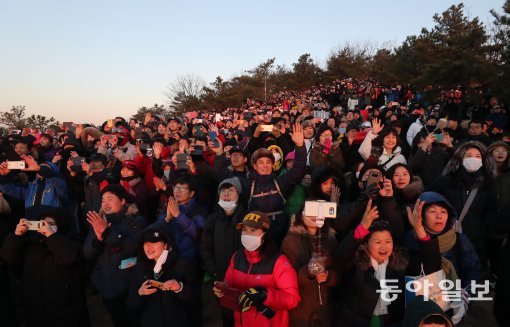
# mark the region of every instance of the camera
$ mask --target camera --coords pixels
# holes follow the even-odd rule
[[[35,231],[39,230],[42,226],[42,221],[26,221],[26,223],[29,231],[30,230]]]
[[[337,208],[337,203],[333,202],[328,202],[321,200],[316,201],[306,201],[304,209],[304,215],[310,217],[334,218],[336,218]]]

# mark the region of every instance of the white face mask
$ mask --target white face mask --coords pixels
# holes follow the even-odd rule
[[[165,170],[163,172],[165,177],[167,178],[165,179],[169,179],[170,174],[170,170]]]
[[[466,170],[466,171],[471,172],[475,172],[477,171],[483,166],[482,159],[478,158],[464,158],[462,164]]]
[[[264,235],[258,236],[246,235],[242,235],[241,238],[241,242],[246,250],[250,252],[257,250],[261,245],[262,243],[262,236]]]
[[[227,201],[219,200],[218,205],[221,207],[225,210],[232,210],[236,208],[237,204],[237,202],[235,201]]]
[[[281,159],[281,155],[277,152],[274,152],[273,155],[275,159],[275,162],[277,162]]]

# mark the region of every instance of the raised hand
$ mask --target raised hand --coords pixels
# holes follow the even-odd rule
[[[55,233],[50,227],[50,225],[44,220],[41,221],[42,224],[40,228],[39,227],[38,232],[46,237],[48,237]]]
[[[296,146],[302,146],[304,143],[304,138],[303,129],[301,125],[302,124],[296,123],[293,126],[293,131],[291,135],[292,139]]]
[[[381,197],[392,197],[394,193],[392,183],[390,179],[384,178],[383,182],[383,186],[380,190],[379,193]]]
[[[103,241],[103,239],[102,235],[103,233],[109,225],[105,217],[100,216],[97,212],[93,211],[89,211],[87,214],[87,220],[91,225],[95,233],[98,240]]]
[[[23,218],[22,217],[16,227],[15,231],[15,235],[17,236],[21,236],[25,234],[28,230],[28,228],[27,219]]]
[[[411,212],[411,208],[407,207],[407,213],[409,222],[413,228],[417,236],[417,237],[421,239],[426,237],[428,235],[427,234],[423,226],[422,211],[425,202],[418,199],[415,204],[414,208]]]
[[[153,146],[154,156],[157,159],[161,158],[160,157],[164,146],[163,143],[158,142],[154,142]]]
[[[371,198],[368,202],[366,209],[361,222],[360,224],[366,229],[369,229],[375,219],[379,218],[379,214],[377,208],[377,206],[372,207],[372,200]]]
[[[20,155],[21,159],[24,160],[27,166],[23,171],[32,171],[36,172],[40,170],[40,166],[37,163],[35,159],[31,156],[25,155]]]
[[[330,197],[330,201],[335,203],[339,203],[341,192],[339,187],[335,185],[335,186],[332,187],[331,195]]]
[[[174,197],[169,197],[167,207],[167,212],[166,216],[165,221],[170,222],[170,220],[179,216],[180,212],[177,202]]]
[[[153,182],[155,186],[157,191],[160,190],[166,191],[167,186],[166,185],[164,181],[161,178],[155,177],[153,178]]]
[[[384,125],[381,125],[381,121],[377,118],[374,118],[372,121],[372,133],[377,135],[378,134],[381,132],[384,127]]]

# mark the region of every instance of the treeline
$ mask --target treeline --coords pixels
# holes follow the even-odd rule
[[[329,82],[338,78],[373,79],[384,85],[410,85],[430,98],[437,97],[441,90],[461,87],[468,100],[476,103],[481,98],[481,94],[487,92],[504,100],[508,100],[508,89],[510,85],[510,0],[504,3],[502,11],[491,10],[493,21],[488,27],[481,23],[478,17],[469,18],[465,12],[463,4],[453,5],[441,14],[433,15],[434,25],[431,29],[423,29],[419,35],[408,36],[403,43],[393,48],[381,47],[377,48],[368,44],[345,44],[333,50],[327,59],[324,67],[315,62],[309,53],[301,55],[291,67],[275,64],[275,58],[271,58],[240,75],[227,80],[219,76],[211,83],[207,85],[194,75],[179,76],[165,93],[170,100],[170,107],[177,112],[184,112],[192,110],[209,110],[239,105],[247,98],[255,98],[262,99],[282,90],[304,90],[316,85]]]

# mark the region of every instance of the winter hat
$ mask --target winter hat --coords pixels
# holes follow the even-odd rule
[[[239,196],[240,195],[242,194],[242,189],[241,184],[238,178],[237,177],[234,177],[223,180],[219,185],[218,188],[218,193],[224,184],[231,184],[236,190]]]
[[[263,158],[265,157],[270,159],[273,164],[274,164],[275,160],[275,158],[271,151],[265,148],[259,148],[252,154],[251,158],[251,162],[252,166],[256,163],[258,159]]]
[[[122,167],[125,167],[131,170],[136,174],[138,174],[138,169],[136,165],[136,162],[132,160],[126,160],[122,162]]]
[[[285,161],[291,160],[295,160],[295,151],[291,151],[293,152],[289,152],[285,157]]]

